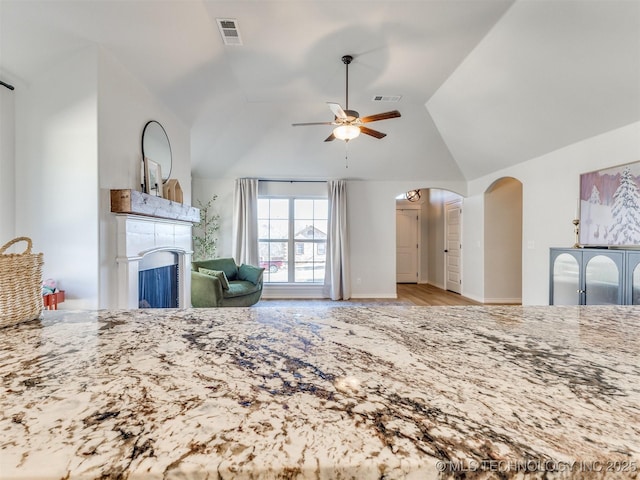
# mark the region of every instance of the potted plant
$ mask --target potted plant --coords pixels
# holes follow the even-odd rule
[[[203,260],[216,258],[217,236],[217,232],[220,227],[219,223],[220,215],[213,213],[213,205],[218,195],[213,195],[211,199],[205,204],[197,199],[197,205],[200,210],[200,222],[194,226],[194,233],[193,237],[194,247],[194,260]]]

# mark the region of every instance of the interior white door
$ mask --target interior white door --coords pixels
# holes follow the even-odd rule
[[[445,202],[445,281],[446,289],[457,293],[461,293],[461,228],[461,199],[457,199]]]
[[[417,210],[396,210],[396,246],[397,250],[396,255],[397,283],[417,283],[418,279],[418,256],[419,246],[418,229],[420,217],[420,212]]]

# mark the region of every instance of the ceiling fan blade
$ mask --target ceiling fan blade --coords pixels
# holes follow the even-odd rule
[[[333,133],[330,133],[332,134],[323,141],[326,142],[327,142],[335,140],[336,137],[335,137]]]
[[[311,122],[309,123],[295,123],[291,125],[294,126],[301,126],[320,125],[334,125],[334,123],[332,122]]]
[[[360,120],[362,123],[366,123],[388,119],[401,117],[400,112],[396,110],[392,111],[376,114],[361,118]]]
[[[360,128],[361,133],[372,136],[379,139],[383,138],[387,135],[386,134],[363,126],[358,127]]]
[[[339,104],[330,102],[327,102],[327,104],[336,117],[337,118],[345,120],[347,119],[347,115],[343,109]]]

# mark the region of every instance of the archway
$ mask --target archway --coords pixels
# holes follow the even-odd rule
[[[522,300],[522,183],[517,179],[510,177],[502,177],[491,184],[485,193],[484,244],[484,303],[498,303],[519,304]]]

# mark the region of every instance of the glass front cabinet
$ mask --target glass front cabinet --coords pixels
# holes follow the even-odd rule
[[[625,250],[552,248],[550,252],[550,305],[597,305],[640,304],[640,252]]]
[[[626,291],[626,303],[633,305],[640,305],[640,251],[627,251],[626,258],[626,276],[627,280]]]

